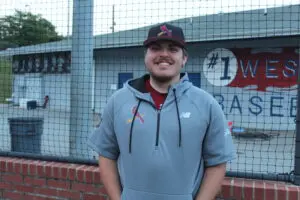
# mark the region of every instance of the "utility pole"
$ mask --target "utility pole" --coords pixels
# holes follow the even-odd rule
[[[31,13],[31,5],[30,4],[26,4],[25,7],[25,11],[29,13],[30,11]]]
[[[113,5],[112,10],[112,26],[110,28],[112,29],[112,33],[114,33],[114,26],[116,25],[115,21],[114,17],[115,19],[115,5]]]

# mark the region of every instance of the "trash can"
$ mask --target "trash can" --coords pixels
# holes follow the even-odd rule
[[[32,153],[39,154],[41,151],[41,137],[43,130],[43,118],[31,117],[19,117],[15,118],[9,118],[8,120],[10,129],[11,141],[11,151],[18,152]]]

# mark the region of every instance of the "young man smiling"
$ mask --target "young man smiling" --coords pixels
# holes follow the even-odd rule
[[[148,38],[143,42],[146,48],[145,57],[145,66],[149,73],[139,78],[128,81],[123,88],[112,95],[103,113],[103,119],[99,128],[89,137],[89,144],[99,155],[99,165],[102,181],[111,200],[212,200],[219,190],[226,171],[226,163],[235,157],[235,153],[231,136],[228,132],[227,122],[221,108],[215,99],[204,91],[192,85],[188,78],[188,74],[180,72],[187,62],[186,46],[183,32],[181,28],[167,24],[162,24],[149,29]]]

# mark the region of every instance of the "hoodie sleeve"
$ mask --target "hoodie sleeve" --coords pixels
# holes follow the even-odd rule
[[[232,138],[231,133],[229,129],[227,121],[221,107],[214,98],[211,105],[209,114],[210,118],[210,122],[203,142],[203,153],[204,163],[206,167],[212,166],[224,163],[230,161],[236,157],[235,149]]]
[[[114,131],[113,112],[114,114],[113,102],[113,98],[110,98],[106,107],[105,108],[103,113],[101,122],[98,128],[92,133],[88,139],[88,146],[98,153],[98,154],[102,156],[110,159],[115,160],[118,158],[119,154],[119,148],[116,136]]]

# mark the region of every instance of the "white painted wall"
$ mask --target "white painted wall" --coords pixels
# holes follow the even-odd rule
[[[16,74],[18,75],[13,75],[13,100],[14,104],[18,104],[20,99],[21,98],[25,98],[25,91],[26,87],[25,76],[23,75]]]
[[[46,75],[44,76],[45,94],[49,96],[49,109],[55,110],[70,111],[70,93],[71,75],[69,74],[52,74],[50,75]]]
[[[234,126],[239,127],[272,130],[295,130],[294,118],[290,115],[295,111],[291,104],[296,95],[296,91],[289,91],[281,93],[267,92],[259,92],[255,90],[246,90],[242,88],[227,87],[215,86],[209,83],[204,75],[202,70],[205,57],[211,51],[216,48],[246,48],[275,47],[294,46],[293,40],[288,39],[271,39],[262,41],[244,41],[209,43],[188,45],[189,59],[187,64],[183,71],[192,72],[201,72],[201,87],[216,97],[218,101],[223,97],[223,107],[228,120],[234,121]],[[103,50],[96,52],[96,76],[95,99],[95,111],[101,113],[106,104],[108,98],[115,90],[111,89],[111,85],[118,83],[118,72],[133,72],[135,78],[140,76],[145,73],[143,48],[137,48]],[[250,109],[254,110],[258,108],[249,101],[254,97],[258,97],[263,101],[259,103],[263,111],[258,116],[248,111]],[[271,101],[273,97],[273,113],[282,114],[281,117],[271,116]],[[237,102],[240,104],[241,110],[236,107]]]
[[[264,129],[273,130],[295,130],[294,117],[291,117],[292,100],[296,95],[296,91],[290,91],[278,93],[270,92],[260,92],[253,90],[247,90],[239,88],[214,86],[208,82],[202,71],[204,59],[209,52],[216,48],[247,48],[295,46],[295,41],[290,38],[286,39],[280,39],[233,41],[223,41],[211,43],[198,43],[188,45],[189,59],[187,64],[183,71],[192,72],[201,72],[201,88],[214,95],[223,104],[225,113],[229,120],[234,121],[234,125],[239,127]],[[144,47],[131,47],[133,48],[105,49],[95,51],[95,76],[94,95],[94,107],[96,113],[102,113],[108,99],[113,93],[118,83],[118,72],[132,72],[135,78],[143,75],[146,71],[144,65]],[[71,78],[70,74],[44,74],[42,78],[44,89],[44,95],[50,95],[49,108],[55,110],[70,111],[70,88]],[[13,88],[15,101],[25,96],[24,84],[25,85],[24,75],[15,75]],[[263,110],[259,115],[255,115],[249,112],[249,109],[258,109],[250,101],[255,95],[263,101],[259,103]],[[271,99],[277,97],[274,101],[276,106],[272,108],[274,113],[280,113],[284,116],[278,117],[270,116],[271,104]],[[238,102],[241,106],[241,110],[232,107]],[[91,77],[91,85],[93,80]]]
[[[47,106],[50,109],[55,110],[70,111],[70,84],[71,78],[70,74],[29,74],[21,75],[17,74],[19,75],[14,75],[13,87],[14,103],[19,103],[21,98],[32,99],[36,99],[37,96],[41,96],[37,99],[38,101],[38,105],[43,105],[45,96],[48,95],[50,99]],[[40,81],[38,85],[37,82],[32,80],[37,78]]]
[[[36,73],[32,74],[26,74],[25,77],[25,97],[28,99],[36,100],[38,105],[42,105],[43,104],[44,94],[44,82],[42,74]]]
[[[95,53],[96,73],[95,98],[95,111],[102,113],[103,109],[105,106],[108,97],[112,95],[115,90],[114,87],[118,87],[118,73],[127,72],[133,72],[133,77],[138,77],[145,73],[145,69],[143,65],[143,48],[127,48],[129,49],[110,50],[106,51],[102,50]]]

